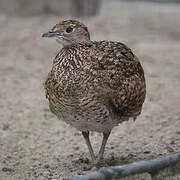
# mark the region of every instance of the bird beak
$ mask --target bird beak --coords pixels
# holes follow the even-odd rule
[[[58,34],[57,33],[51,30],[47,32],[42,34],[42,37],[54,37]]]

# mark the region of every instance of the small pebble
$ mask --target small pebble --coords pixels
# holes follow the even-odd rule
[[[9,129],[9,124],[4,124],[2,128],[2,130],[6,131],[7,130]]]
[[[44,167],[45,168],[49,168],[51,166],[49,164],[45,164]]]
[[[78,146],[73,148],[75,149],[73,150],[77,150],[76,151],[80,149]]]
[[[11,168],[7,167],[3,167],[2,170],[2,171],[6,172],[10,172],[15,171]]]
[[[145,151],[142,153],[147,154],[151,153],[151,151],[147,151],[149,150]]]

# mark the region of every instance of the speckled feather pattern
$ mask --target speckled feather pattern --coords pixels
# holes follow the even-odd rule
[[[119,42],[105,41],[101,41],[97,42],[93,41],[89,41],[85,42],[74,43],[69,46],[64,46],[54,59],[52,69],[45,83],[46,95],[49,101],[50,110],[60,119],[82,131],[87,131],[108,132],[115,126],[131,117],[136,118],[141,113],[142,105],[145,99],[146,91],[144,72],[142,67],[138,59],[127,46]]]

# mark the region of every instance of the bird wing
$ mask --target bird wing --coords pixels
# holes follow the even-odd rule
[[[145,97],[145,85],[144,72],[142,67],[138,59],[132,52],[128,47],[121,43],[115,42],[108,42],[103,41],[98,43],[96,43],[96,47],[94,51],[94,57],[91,59],[93,63],[93,67],[96,73],[96,79],[98,82],[96,88],[100,89],[99,91],[107,101],[106,104],[108,104],[110,109],[115,113],[121,116],[130,116],[135,115],[140,113],[142,105],[144,101]]]

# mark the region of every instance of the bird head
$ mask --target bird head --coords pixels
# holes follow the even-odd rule
[[[76,20],[65,20],[63,21],[58,23],[50,30],[42,35],[42,37],[53,37],[57,40],[56,41],[60,43],[64,46],[71,45],[71,44],[80,42],[84,41],[88,41],[90,40],[90,36],[87,27],[83,24]]]

